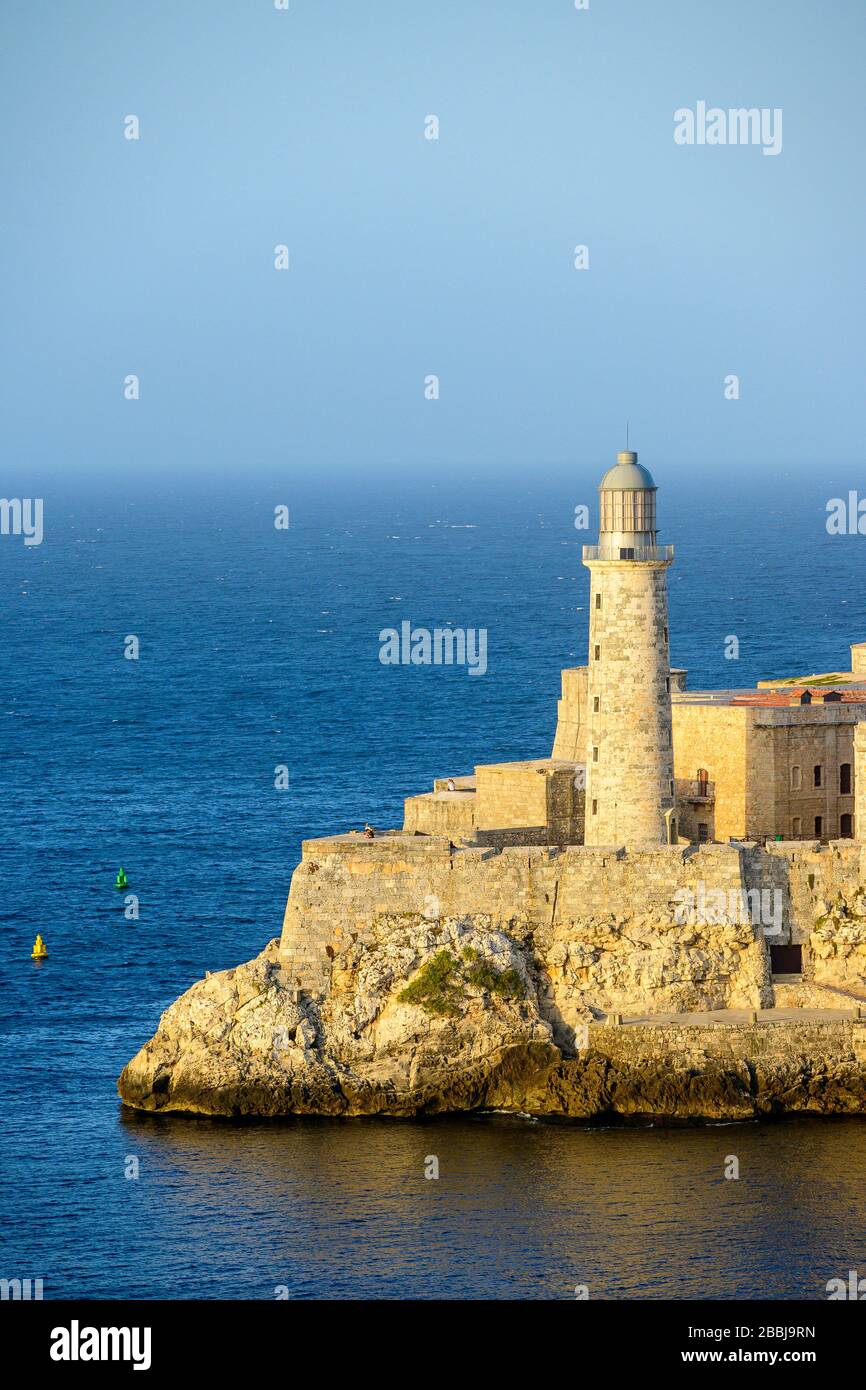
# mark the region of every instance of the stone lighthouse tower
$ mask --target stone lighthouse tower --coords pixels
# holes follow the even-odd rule
[[[599,545],[583,547],[583,561],[591,574],[587,717],[588,729],[585,840],[589,846],[676,841],[666,572],[673,559],[673,547],[657,545],[656,516],[656,485],[647,469],[638,464],[636,452],[619,452],[616,465],[605,474],[600,485]]]

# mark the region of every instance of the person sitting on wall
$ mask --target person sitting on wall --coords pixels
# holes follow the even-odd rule
[[[375,836],[375,830],[369,823],[365,823],[364,832],[365,837],[372,840]]]
[[[450,793],[456,791],[456,784],[453,778],[449,777],[447,780],[447,789]]]

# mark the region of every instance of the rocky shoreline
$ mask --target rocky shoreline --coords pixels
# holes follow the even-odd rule
[[[615,1027],[593,1021],[582,1034],[584,1046],[572,1051],[554,1040],[554,1026],[542,1015],[531,961],[508,935],[448,921],[433,934],[418,925],[389,933],[387,949],[365,953],[355,968],[335,977],[330,995],[320,1003],[294,989],[282,968],[276,938],[252,961],[197,982],[163,1013],[157,1032],[123,1070],[117,1086],[122,1102],[141,1111],[190,1113],[237,1118],[309,1115],[398,1117],[495,1110],[584,1121],[646,1119],[668,1122],[732,1121],[793,1114],[866,1114],[866,1023],[840,1009],[836,1018],[804,1010],[802,1019],[700,1026],[648,1022]]]

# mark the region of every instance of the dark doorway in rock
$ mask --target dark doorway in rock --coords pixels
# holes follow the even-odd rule
[[[798,945],[775,945],[770,947],[771,965],[771,971],[773,975],[798,975],[802,973],[802,947]]]

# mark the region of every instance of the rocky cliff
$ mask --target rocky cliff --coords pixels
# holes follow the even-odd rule
[[[814,977],[816,982],[849,987],[859,992],[866,990],[866,889],[859,885],[852,893],[840,892],[817,918],[810,937],[810,949],[814,964]]]
[[[842,1015],[829,1021],[705,1027],[580,1024],[559,1022],[557,971],[573,980],[578,993],[596,953],[607,957],[608,988],[637,971],[661,982],[691,957],[712,974],[725,966],[725,953],[748,949],[748,943],[733,938],[707,952],[698,940],[683,947],[678,962],[667,945],[618,931],[619,949],[604,950],[590,937],[573,952],[554,951],[550,967],[505,932],[466,920],[378,917],[375,940],[344,952],[336,963],[326,999],[302,996],[284,970],[276,939],[253,961],[199,981],[165,1012],[154,1037],[123,1070],[118,1090],[125,1103],[143,1110],[196,1112],[221,1116],[314,1114],[402,1116],[489,1108],[577,1118],[657,1116],[672,1120],[733,1119],[787,1112],[866,1113],[866,1026]]]

